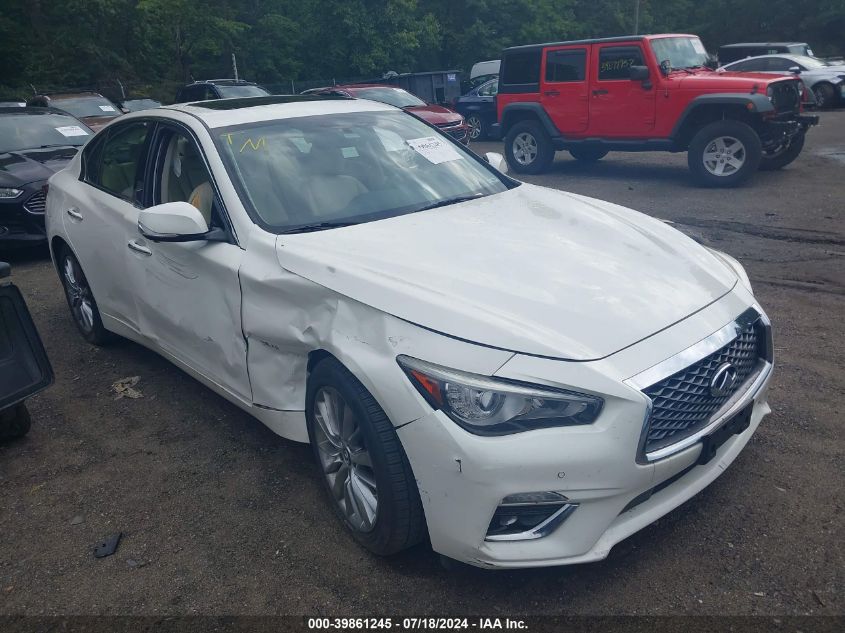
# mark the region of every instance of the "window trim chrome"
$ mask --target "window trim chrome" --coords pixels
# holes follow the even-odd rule
[[[637,450],[637,464],[648,464],[680,452],[699,442],[702,438],[718,429],[740,410],[754,400],[768,381],[774,365],[771,322],[759,305],[755,304],[730,323],[688,348],[624,381],[628,385],[642,392],[649,387],[702,360],[734,340],[744,328],[758,320],[764,325],[766,335],[764,355],[753,372],[736,392],[711,418],[708,424],[691,435],[669,445],[650,452],[645,451],[653,402],[646,394],[647,406]]]

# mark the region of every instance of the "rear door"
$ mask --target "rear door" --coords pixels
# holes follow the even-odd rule
[[[644,52],[638,43],[596,45],[593,49],[594,57],[590,63],[591,86],[590,95],[590,135],[613,138],[648,138],[655,125],[656,89],[647,82],[630,80],[630,70],[631,66],[646,66]]]
[[[541,73],[541,104],[561,133],[568,134],[583,132],[587,129],[589,121],[589,88],[587,74],[589,63],[589,46],[562,46],[546,48],[543,55]]]

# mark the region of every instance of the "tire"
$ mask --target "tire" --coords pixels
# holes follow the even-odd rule
[[[688,147],[688,166],[695,179],[700,185],[710,187],[731,187],[742,183],[758,169],[762,156],[762,148],[759,136],[749,125],[735,120],[721,120],[706,125],[695,134]]]
[[[309,438],[329,499],[338,516],[359,543],[375,554],[388,556],[421,542],[426,534],[424,515],[417,485],[405,452],[390,420],[366,388],[335,358],[327,358],[318,363],[311,373],[306,394],[306,415]],[[335,414],[338,409],[344,410],[340,417]]]
[[[812,90],[816,101],[816,106],[820,109],[833,107],[836,95],[834,87],[828,83],[821,82],[813,86]]]
[[[116,336],[104,328],[98,308],[89,284],[76,257],[69,248],[65,247],[60,250],[58,260],[59,275],[73,320],[79,331],[85,340],[90,343],[99,346],[107,345],[115,340]]]
[[[24,403],[20,404],[0,412],[0,442],[4,442],[24,437],[29,431],[31,427],[31,417]]]
[[[505,137],[505,155],[509,166],[517,173],[532,174],[538,174],[546,171],[554,159],[555,152],[550,138],[538,121],[522,121],[510,128]],[[515,144],[517,149],[515,154]]]
[[[608,150],[594,147],[577,147],[569,150],[569,153],[576,159],[583,162],[595,162],[606,156],[608,154]]]
[[[770,171],[777,170],[793,162],[799,155],[803,148],[805,140],[805,133],[801,132],[791,138],[787,145],[769,153],[764,152],[762,158],[759,169],[765,171]]]
[[[470,127],[469,137],[470,141],[476,141],[485,139],[488,135],[488,130],[482,118],[478,114],[474,114],[467,117],[466,122]]]

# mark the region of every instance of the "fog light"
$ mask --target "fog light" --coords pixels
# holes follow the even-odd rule
[[[567,497],[555,492],[532,492],[530,493],[519,493],[506,496],[496,510],[490,522],[486,536],[487,541],[526,540],[541,538],[551,533],[577,508],[577,504],[570,502]]]

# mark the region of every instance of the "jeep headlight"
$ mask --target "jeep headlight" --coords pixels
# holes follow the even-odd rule
[[[442,411],[465,430],[477,435],[498,436],[551,427],[591,424],[598,417],[603,405],[603,398],[582,393],[478,375],[447,368],[400,354],[396,360],[415,387],[431,406]]]

